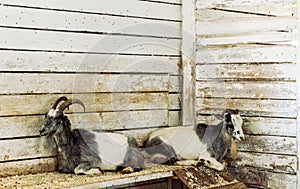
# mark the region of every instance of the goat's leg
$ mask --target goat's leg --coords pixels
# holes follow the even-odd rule
[[[175,165],[182,166],[198,166],[199,165],[199,161],[195,160],[179,160],[181,161],[177,161],[176,160]]]
[[[101,175],[103,174],[101,170],[99,169],[101,168],[96,167],[92,167],[90,163],[89,162],[85,162],[80,164],[74,169],[74,173],[78,175],[80,174],[89,175]]]
[[[171,145],[167,144],[159,137],[156,137],[147,142],[145,152],[153,157],[151,157],[151,161],[152,163],[161,164],[170,164],[170,165],[174,164],[177,160],[177,156],[175,151]]]
[[[200,155],[198,159],[199,160],[184,160],[178,161],[174,164],[176,165],[183,166],[202,166],[204,165],[210,168],[220,171],[224,170],[225,166],[226,168],[226,163],[224,162],[221,163],[214,158],[207,152],[205,153]]]
[[[132,140],[129,140],[129,145],[123,164],[119,168],[121,167],[122,169],[122,173],[125,174],[131,173],[133,172],[142,170],[144,167],[144,157],[140,149],[137,145],[134,139],[130,139]]]
[[[224,162],[221,163],[214,158],[212,157],[211,156],[208,152],[204,152],[206,153],[201,154],[198,159],[198,162],[201,164],[203,164],[208,167],[219,171],[225,170],[223,169],[226,167],[226,163]]]

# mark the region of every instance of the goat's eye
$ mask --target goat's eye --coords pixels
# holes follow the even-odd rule
[[[237,131],[237,134],[240,134],[240,131]]]

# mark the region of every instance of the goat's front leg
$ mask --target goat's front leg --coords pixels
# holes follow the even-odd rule
[[[78,175],[80,174],[89,175],[101,175],[103,174],[101,170],[99,169],[101,168],[96,167],[92,167],[90,163],[88,162],[83,162],[85,163],[81,163],[74,169],[74,173]]]
[[[213,169],[220,171],[224,170],[226,166],[226,162],[223,162],[221,163],[214,158],[212,157],[211,156],[208,152],[204,152],[206,153],[201,154],[198,159],[198,163],[206,166]]]
[[[179,160],[181,161],[177,161],[173,164],[175,165],[180,166],[198,166],[199,165],[199,161],[195,160]]]

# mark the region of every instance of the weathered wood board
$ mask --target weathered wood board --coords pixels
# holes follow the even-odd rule
[[[277,31],[279,30],[284,31],[288,31],[296,29],[296,17],[251,17],[247,18],[243,18],[235,19],[237,18],[229,19],[201,21],[197,22],[197,35],[215,35],[234,34],[245,33],[256,32]],[[222,29],[219,28],[222,23]]]
[[[173,20],[180,21],[181,16],[180,13],[180,4],[173,4],[159,3],[155,3],[144,1],[132,0],[127,2],[120,0],[103,0],[99,1],[95,0],[91,1],[89,4],[75,3],[69,0],[59,3],[55,3],[49,0],[44,2],[40,2],[35,0],[26,1],[26,2],[19,0],[4,0],[0,2],[4,5],[14,6],[15,5],[23,6],[33,8],[51,9],[58,10],[88,13],[92,13],[99,14],[99,13],[106,14],[122,16],[135,17],[146,17],[154,19],[169,20]],[[175,2],[173,1],[166,1],[169,2]]]
[[[297,188],[297,176],[293,174],[281,173],[275,173],[277,172],[263,170],[262,168],[244,167],[234,167],[230,169],[230,172],[235,175],[235,177],[239,180],[241,180],[246,184],[255,188],[269,188],[280,189],[284,188],[288,189],[293,188]]]
[[[276,45],[272,46],[268,45],[253,44],[245,45],[246,44],[238,46],[233,46],[229,45],[227,49],[226,46],[222,46],[213,48],[205,48],[197,51],[197,62],[202,64],[211,63],[270,63],[274,64],[279,63],[288,63],[290,62],[295,63],[296,59],[296,49],[294,46],[286,45]]]
[[[86,112],[79,106],[74,105],[66,112],[71,121],[73,128],[84,128],[88,129],[117,131],[135,137],[141,142],[148,132],[159,127],[175,126],[179,124],[181,109],[180,101],[182,80],[181,65],[181,48],[182,28],[181,1],[177,0],[145,1],[131,0],[132,1],[110,0],[92,1],[88,4],[81,2],[65,1],[57,4],[50,1],[5,1],[0,1],[0,81],[0,99],[2,103],[0,107],[0,146],[2,154],[0,158],[0,168],[1,176],[17,174],[51,171],[55,170],[56,156],[55,145],[47,149],[46,137],[39,137],[39,130],[43,122],[43,116],[57,98],[64,95],[70,98],[79,98],[86,104]]]
[[[40,51],[63,52],[92,53],[107,53],[140,55],[149,54],[159,55],[162,56],[167,54],[170,55],[180,55],[180,39],[173,39],[149,37],[108,35],[100,34],[97,35],[93,34],[82,33],[58,32],[39,30],[35,30],[17,29],[13,30],[10,28],[0,28],[0,34],[1,38],[0,43],[1,47],[5,49],[23,50]]]
[[[239,159],[231,164],[233,173],[240,180],[245,182],[249,187],[278,188],[297,188],[296,181],[298,171],[297,154],[299,154],[297,144],[297,124],[298,76],[296,56],[297,52],[297,11],[297,0],[286,1],[278,0],[257,0],[249,1],[237,0],[203,1],[197,0],[196,5],[197,60],[196,75],[197,81],[196,86],[198,123],[215,123],[219,121],[211,114],[219,113],[225,108],[240,109],[242,116],[250,120],[243,126],[246,134],[246,140],[239,147]]]
[[[169,73],[175,75],[179,73],[180,57],[146,56],[129,55],[97,54],[64,53],[54,52],[40,52],[20,51],[2,50],[0,53],[0,71],[33,72],[52,72],[75,73],[151,73]]]
[[[27,8],[15,6],[0,6],[0,12],[1,26],[12,27],[20,27],[29,29],[42,30],[63,31],[76,32],[101,34],[108,33],[112,33],[148,36],[157,36],[175,38],[181,38],[180,22],[176,21],[172,22],[163,20],[137,18],[114,16],[102,14],[79,14],[73,11],[65,12],[58,10],[29,9]],[[56,19],[56,22],[51,21]],[[136,3],[140,3],[137,0]],[[57,19],[58,17],[62,19]]]
[[[196,5],[198,9],[205,8],[215,8],[231,12],[237,11],[242,13],[245,15],[250,14],[267,15],[286,16],[290,16],[295,15],[296,11],[295,6],[296,8],[296,0],[254,0],[250,1],[236,0],[230,1],[232,0],[225,0],[217,1],[215,0],[211,1],[205,0],[207,1],[201,1],[197,0]]]
[[[296,100],[296,83],[292,81],[251,81],[247,80],[243,81],[236,82],[238,81],[221,81],[216,79],[211,81],[202,81],[197,82],[197,97],[207,97],[205,98],[211,97],[228,98],[237,97],[241,98],[262,99],[266,98],[271,99],[288,99],[292,100],[292,99]]]

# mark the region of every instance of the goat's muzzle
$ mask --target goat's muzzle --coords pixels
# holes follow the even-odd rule
[[[240,137],[238,138],[233,136],[233,140],[239,142],[246,140],[245,139],[244,137]]]

